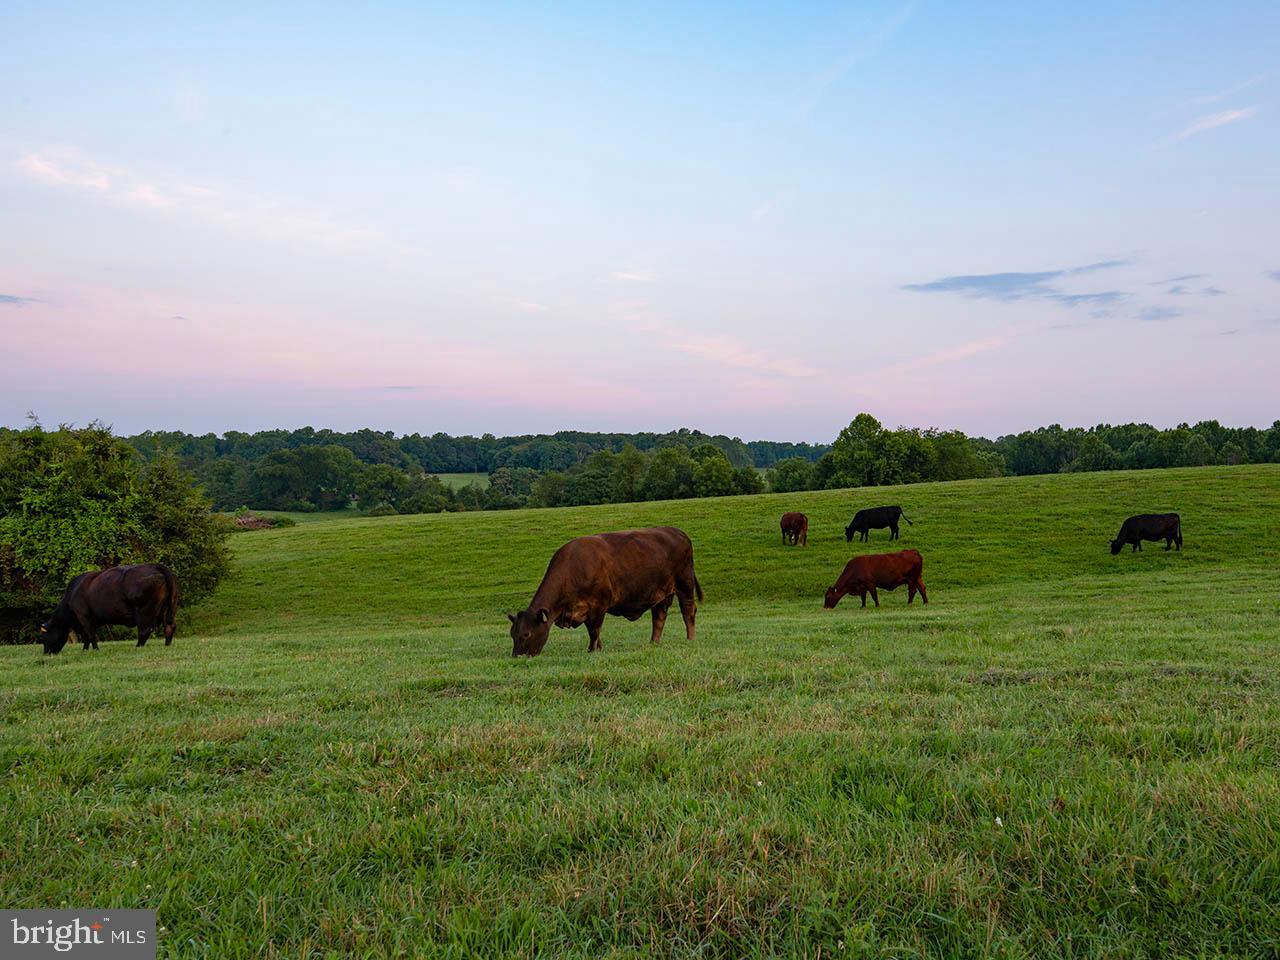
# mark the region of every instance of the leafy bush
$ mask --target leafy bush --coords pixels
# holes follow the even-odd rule
[[[0,432],[0,606],[12,640],[27,634],[41,614],[56,604],[70,579],[84,571],[123,563],[160,562],[170,566],[179,580],[181,602],[193,602],[209,594],[228,570],[229,556],[225,541],[232,525],[209,511],[210,504],[172,455],[162,454],[144,465],[129,445],[111,435],[110,430],[96,423],[85,428],[45,431],[37,424],[25,430]]]

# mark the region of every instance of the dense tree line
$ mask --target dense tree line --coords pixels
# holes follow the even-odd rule
[[[408,513],[620,502],[752,492],[760,486],[759,468],[767,468],[768,489],[790,491],[1055,472],[1280,461],[1280,422],[1268,429],[1224,427],[1214,420],[1162,430],[1145,424],[1067,428],[1055,425],[991,440],[937,429],[887,428],[866,413],[856,416],[830,446],[733,439],[686,429],[666,433],[612,434],[565,431],[548,435],[504,437],[401,436],[369,430],[346,433],[310,429],[199,435],[148,432],[127,439],[147,460],[166,450],[176,454],[220,510],[246,505],[261,509],[326,510],[357,505],[365,511]],[[453,489],[436,477],[437,473],[488,473],[490,484]]]
[[[309,428],[196,435],[181,432],[149,431],[126,439],[148,459],[160,450],[170,450],[200,479],[210,497],[223,509],[249,502],[264,508],[281,502],[289,472],[350,474],[350,462],[338,463],[332,450],[312,455],[285,456],[317,448],[342,448],[361,465],[386,465],[409,474],[490,473],[502,468],[564,471],[580,465],[597,452],[621,453],[628,446],[647,454],[669,446],[692,448],[706,442],[721,450],[733,467],[767,467],[783,457],[799,456],[814,461],[828,449],[820,445],[755,441],[747,443],[737,438],[685,429],[663,433],[592,433],[568,430],[546,435],[495,436],[403,435],[366,429],[347,433]],[[319,496],[290,497],[291,503],[309,502],[319,509],[328,509],[330,496],[322,490]]]
[[[978,441],[1002,457],[1007,474],[1020,475],[1083,471],[1280,462],[1280,420],[1267,429],[1225,427],[1213,420],[1161,430],[1147,424],[1101,425],[1090,428],[1064,428],[1057,424],[1000,438],[994,442]]]
[[[225,543],[230,524],[210,512],[210,504],[172,453],[161,453],[145,462],[133,448],[101,426],[47,431],[35,424],[24,430],[0,429],[0,640],[30,639],[37,623],[53,609],[70,579],[87,570],[124,563],[161,562],[172,568],[181,584],[181,602],[195,601],[211,592],[228,568],[229,556]]]

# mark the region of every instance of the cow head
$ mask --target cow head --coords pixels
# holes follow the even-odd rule
[[[513,643],[512,657],[517,657],[522,655],[535,656],[541,652],[547,640],[551,624],[548,611],[544,609],[535,610],[527,609],[513,615],[509,614],[508,618],[511,623],[510,633]]]
[[[1114,539],[1110,544],[1110,549],[1111,555],[1118,555],[1121,551],[1124,545],[1124,541],[1120,539]]]
[[[845,528],[846,542],[851,542],[856,532],[853,524],[852,523]]]
[[[40,634],[44,653],[48,655],[57,654],[61,652],[68,640],[69,628],[57,625],[51,620],[40,626]]]
[[[834,585],[826,590],[824,601],[824,609],[834,609],[844,594]]]

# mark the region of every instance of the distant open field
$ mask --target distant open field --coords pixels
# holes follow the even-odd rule
[[[206,605],[181,612],[174,646],[115,644],[45,659],[35,647],[0,649],[0,904],[10,907],[81,905],[159,908],[162,957],[1068,956],[1072,957],[1275,956],[1280,949],[1280,466],[1067,475],[615,506],[341,520],[235,536],[236,573]],[[541,658],[512,660],[505,613],[527,604],[553,550],[572,535],[660,523],[675,523],[690,533],[705,595],[694,645],[673,615],[660,647],[648,644],[649,621],[606,620],[602,652],[588,655],[586,631],[554,631]],[[905,588],[881,594],[882,608],[822,610],[822,594],[852,553],[890,550],[886,530],[848,546],[841,531],[855,508],[885,503],[904,506],[901,546],[921,550],[931,604],[906,606]],[[1107,543],[1129,513],[1179,510],[1186,546],[1110,556]],[[810,514],[809,547],[782,547],[776,521],[787,508]]]
[[[289,518],[298,523],[308,523],[344,519],[358,519],[361,515],[359,510],[352,508],[328,511],[287,511],[263,509],[251,509],[251,513],[265,517],[282,517]]]
[[[489,477],[487,473],[443,473],[435,475],[446,485],[456,489],[474,483],[482,489],[487,489],[489,485]]]

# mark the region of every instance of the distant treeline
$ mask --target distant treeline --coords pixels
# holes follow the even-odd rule
[[[1224,427],[1214,420],[1162,430],[1145,424],[1067,428],[1056,425],[990,440],[952,431],[886,428],[866,413],[858,415],[830,445],[743,440],[686,429],[665,433],[611,434],[576,432],[509,437],[396,434],[365,429],[349,433],[309,428],[196,436],[178,432],[148,432],[125,439],[149,461],[162,449],[174,452],[220,510],[248,506],[261,509],[326,510],[356,506],[367,511],[408,513],[620,502],[751,493],[765,488],[781,492],[1006,475],[1280,461],[1280,420],[1267,429]],[[490,483],[453,489],[435,477],[442,473],[488,473]]]
[[[345,480],[349,459],[324,448],[346,450],[359,465],[385,465],[413,476],[453,473],[493,473],[498,470],[565,471],[581,464],[597,452],[620,453],[629,447],[646,454],[674,445],[690,450],[704,443],[719,449],[734,467],[768,467],[783,459],[797,457],[817,461],[829,448],[806,443],[751,441],[685,429],[663,433],[596,433],[564,431],[553,434],[510,436],[397,435],[366,429],[347,433],[309,428],[196,435],[181,432],[151,431],[125,438],[148,459],[161,449],[172,450],[198,478],[217,507],[227,509],[244,504],[262,508],[310,503],[314,509],[331,509],[353,483],[318,480],[304,490],[304,478],[289,474],[333,475],[333,480]]]

